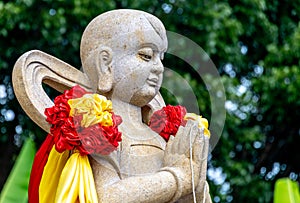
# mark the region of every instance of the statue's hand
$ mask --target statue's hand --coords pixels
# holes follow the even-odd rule
[[[177,182],[178,190],[181,190],[181,195],[176,194],[178,199],[181,196],[183,196],[192,192],[192,180],[193,178],[194,185],[197,186],[200,180],[200,172],[202,175],[202,169],[206,168],[207,154],[207,148],[204,140],[209,138],[205,138],[198,127],[198,123],[189,119],[185,127],[180,127],[175,137],[170,139],[167,144],[166,151],[165,149],[164,164],[165,168],[172,173],[175,177]]]

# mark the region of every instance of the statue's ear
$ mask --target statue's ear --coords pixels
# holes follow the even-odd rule
[[[112,55],[113,55],[112,51],[109,47],[103,46],[97,50],[96,59],[96,68],[98,77],[97,86],[97,90],[102,93],[104,93],[109,92],[112,88],[113,81],[113,77],[111,65],[112,61]]]

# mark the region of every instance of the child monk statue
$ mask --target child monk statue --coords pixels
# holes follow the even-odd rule
[[[56,59],[43,59],[44,54],[38,53],[41,65],[49,62],[47,69],[57,70],[53,73],[60,76],[42,77],[42,81],[59,90],[63,90],[72,85],[79,84],[89,90],[106,97],[111,100],[114,113],[122,117],[122,122],[118,127],[122,135],[122,140],[116,150],[109,155],[93,154],[89,156],[98,198],[98,202],[179,202],[211,202],[206,176],[209,139],[203,133],[203,129],[199,128],[197,122],[193,120],[188,120],[185,126],[181,126],[176,134],[167,141],[149,127],[143,120],[142,109],[152,102],[154,98],[159,98],[159,90],[162,82],[164,69],[162,61],[168,45],[165,28],[159,19],[152,15],[142,11],[127,9],[109,11],[98,16],[89,23],[83,34],[80,49],[80,54],[83,71],[76,71],[62,62],[55,62]],[[34,104],[30,96],[24,96],[24,91],[18,90],[22,87],[15,78],[14,85],[19,101],[23,104],[22,98],[26,97],[26,104],[31,103],[31,107],[22,106],[29,115],[35,108],[34,115],[40,115],[39,119],[33,118],[41,127],[48,130],[47,124],[40,121],[44,119],[43,110],[50,104]],[[13,77],[21,77],[16,69]],[[22,66],[17,63],[15,68]],[[163,101],[157,102],[162,105]],[[61,67],[65,67],[65,71]]]

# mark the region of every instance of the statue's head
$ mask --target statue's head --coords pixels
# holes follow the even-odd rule
[[[164,53],[167,49],[167,40],[165,28],[159,19],[152,15],[142,11],[125,9],[115,10],[104,13],[98,16],[91,21],[83,33],[81,44],[80,53],[82,64],[84,71],[91,80],[91,84],[95,91],[115,97],[138,106],[142,106],[146,104],[158,93],[162,80],[163,66],[161,62],[163,58]]]

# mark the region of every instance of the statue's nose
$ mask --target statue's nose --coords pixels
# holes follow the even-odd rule
[[[161,74],[163,72],[164,68],[164,67],[161,61],[160,60],[156,60],[155,64],[154,62],[153,64],[153,68],[152,66],[151,72],[157,74]]]

